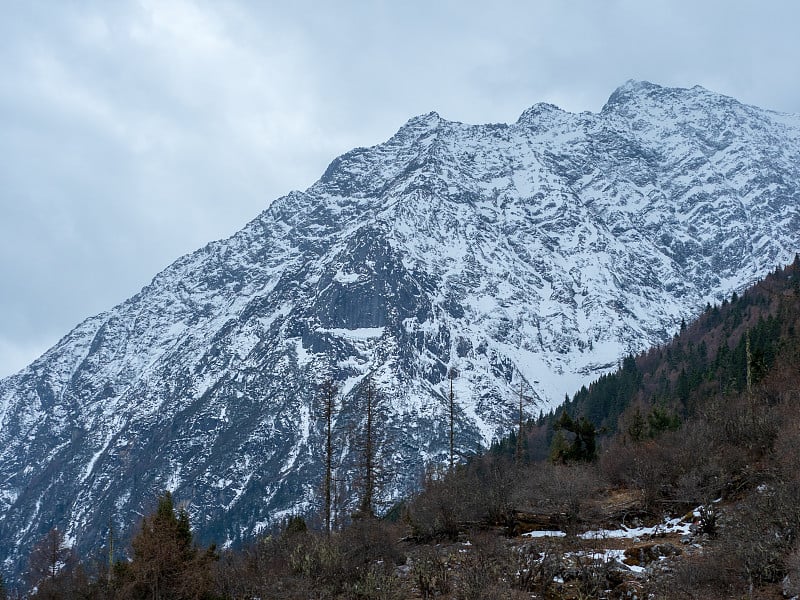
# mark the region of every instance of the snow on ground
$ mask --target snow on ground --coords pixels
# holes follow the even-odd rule
[[[692,523],[680,518],[665,518],[662,522],[650,527],[634,527],[630,528],[625,526],[615,529],[599,529],[587,531],[577,535],[580,540],[600,542],[607,540],[618,540],[623,539],[636,540],[659,537],[666,535],[689,535]],[[615,562],[635,573],[641,573],[645,571],[644,567],[626,562],[625,549],[615,548],[593,548],[593,549],[564,553],[565,557],[587,558],[596,562],[608,563]],[[559,530],[544,530],[525,533],[523,537],[538,539],[566,537],[566,533]],[[699,517],[699,508],[691,512],[692,519]]]
[[[616,562],[626,567],[631,571],[641,573],[645,571],[645,568],[638,565],[632,565],[624,562],[626,558],[623,549],[605,549],[604,550],[596,551],[569,553],[565,556],[573,556],[592,559],[592,561],[605,563]]]
[[[635,540],[657,537],[669,534],[674,535],[686,535],[690,533],[691,523],[681,518],[665,518],[662,522],[650,527],[636,527],[630,528],[625,526],[615,529],[604,529],[590,530],[577,535],[580,540],[600,542],[604,540],[626,539]],[[581,559],[588,559],[594,562],[607,563],[615,563],[635,573],[641,573],[645,571],[644,567],[626,562],[625,549],[617,548],[594,548],[590,549],[564,553],[564,557],[573,557]],[[559,530],[543,530],[524,533],[523,537],[538,539],[557,538],[566,538],[566,533]],[[698,517],[699,513],[696,509],[692,514],[693,519]]]
[[[524,537],[539,538],[544,538],[553,537],[558,538],[565,537],[566,533],[561,531],[553,530],[549,530],[545,531],[533,531],[523,534]]]
[[[340,270],[333,277],[334,281],[347,284],[357,282],[362,276],[357,273],[345,273]]]
[[[592,530],[581,533],[577,537],[584,540],[625,539],[655,537],[670,534],[686,535],[690,533],[691,523],[685,521],[681,518],[667,519],[651,527],[638,527],[630,528],[623,526],[617,529],[604,529]],[[565,532],[557,530],[543,530],[541,531],[533,531],[523,534],[523,536],[533,538],[544,538],[551,537],[558,538],[567,536]],[[699,512],[696,510],[692,513],[694,517],[699,516]]]
[[[317,331],[323,333],[329,333],[336,336],[343,337],[353,340],[365,340],[383,337],[385,329],[384,327],[376,327],[368,328],[363,328],[348,329],[340,328],[333,328],[329,329],[323,328],[317,328]]]
[[[689,534],[691,523],[688,523],[679,518],[669,519],[652,527],[641,527],[631,528],[623,527],[613,530],[603,529],[588,531],[578,535],[578,537],[585,540],[596,540],[617,538],[636,538],[653,537],[666,534]]]

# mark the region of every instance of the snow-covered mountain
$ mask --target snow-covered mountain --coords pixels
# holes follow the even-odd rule
[[[793,258],[800,242],[800,117],[755,108],[701,88],[673,89],[631,81],[615,91],[599,113],[572,114],[543,103],[529,108],[515,124],[469,125],[448,121],[433,113],[413,118],[383,145],[356,149],[336,159],[312,188],[280,198],[236,235],[178,259],[132,299],[79,325],[38,360],[0,385],[0,558],[13,570],[35,540],[56,524],[83,550],[100,545],[110,518],[128,528],[164,487],[187,503],[200,533],[219,542],[237,541],[292,512],[314,511],[322,474],[322,422],[316,385],[330,376],[342,389],[336,429],[338,480],[348,493],[364,378],[369,374],[382,392],[383,463],[392,466],[382,491],[384,500],[415,485],[425,464],[446,460],[448,369],[456,368],[457,443],[467,453],[511,425],[520,386],[545,409],[616,364],[622,355],[666,340],[681,320]]]

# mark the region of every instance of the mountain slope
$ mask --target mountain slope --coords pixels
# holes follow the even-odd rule
[[[188,503],[201,534],[233,542],[292,512],[314,509],[323,449],[315,385],[330,376],[343,392],[336,425],[338,477],[350,497],[362,384],[368,374],[382,391],[384,463],[394,465],[383,492],[384,500],[415,485],[426,461],[443,461],[447,449],[446,410],[449,368],[456,367],[457,443],[467,453],[509,425],[520,384],[545,408],[615,365],[622,355],[665,340],[681,320],[795,255],[800,229],[800,118],[746,106],[701,88],[672,89],[631,81],[614,92],[600,113],[571,114],[541,103],[525,111],[515,125],[473,125],[446,121],[434,113],[412,119],[383,145],[356,149],[336,159],[312,188],[280,198],[239,233],[179,259],[130,300],[81,324],[32,365],[0,383],[0,556],[17,565],[28,546],[54,524],[67,528],[70,538],[83,549],[99,545],[109,518],[128,524],[165,486]]]

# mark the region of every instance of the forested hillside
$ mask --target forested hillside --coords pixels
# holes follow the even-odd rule
[[[673,426],[674,422],[664,422],[665,413],[684,418],[694,415],[712,399],[750,391],[766,380],[768,389],[774,389],[776,376],[781,378],[797,354],[798,300],[800,293],[800,257],[796,257],[792,265],[778,269],[740,295],[735,293],[720,305],[707,305],[703,313],[689,325],[682,323],[680,332],[667,345],[652,348],[638,356],[625,358],[618,371],[601,377],[588,387],[583,387],[563,405],[563,410],[583,415],[599,426],[615,431],[620,427],[635,438],[641,435],[639,420],[649,415],[655,430]]]

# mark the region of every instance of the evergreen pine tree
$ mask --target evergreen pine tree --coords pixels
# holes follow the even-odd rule
[[[158,506],[153,514],[144,518],[139,532],[132,541],[133,558],[126,572],[128,580],[125,584],[128,591],[133,597],[145,597],[155,600],[203,598],[210,594],[211,584],[210,563],[216,558],[213,545],[201,553],[195,545],[187,511],[181,507],[176,513],[171,493],[167,490],[158,498]]]
[[[569,456],[569,445],[563,432],[561,429],[556,429],[551,444],[549,457],[552,463],[566,463]]]
[[[628,424],[627,432],[629,439],[634,442],[638,442],[645,438],[644,437],[646,432],[646,425],[645,420],[641,413],[639,406],[636,406],[629,425]]]
[[[597,455],[596,438],[597,431],[593,423],[584,416],[578,421],[576,429],[576,439],[574,445],[574,456],[576,460],[585,461],[591,461],[595,459]]]
[[[656,437],[666,431],[673,431],[678,429],[681,423],[678,415],[670,412],[665,407],[655,406],[649,414],[647,419],[648,425],[648,431],[649,437]]]
[[[676,388],[677,397],[684,407],[688,406],[690,394],[691,392],[689,378],[686,370],[682,368],[678,377]]]
[[[515,429],[511,429],[508,436],[501,443],[501,449],[503,453],[508,455],[513,456],[516,451],[518,444],[517,433]]]
[[[595,459],[597,454],[596,439],[597,431],[593,423],[584,416],[577,420],[573,420],[565,410],[554,425],[556,431],[551,448],[551,459],[557,462],[582,461],[591,461]],[[566,439],[561,430],[574,434],[571,445]],[[560,432],[562,439],[557,439]]]

